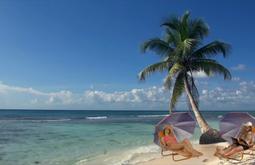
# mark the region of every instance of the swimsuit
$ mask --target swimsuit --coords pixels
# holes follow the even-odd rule
[[[174,144],[178,143],[175,137],[173,136],[164,136],[163,138],[165,143],[169,143]]]
[[[242,146],[244,150],[246,150],[250,148],[250,147],[242,138],[241,141],[245,143],[240,143],[237,139],[232,137],[233,144],[234,144],[238,146]]]

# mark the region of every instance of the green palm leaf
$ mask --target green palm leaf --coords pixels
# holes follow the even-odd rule
[[[140,80],[145,80],[146,77],[152,73],[156,71],[160,71],[161,72],[165,70],[168,70],[171,65],[172,64],[167,61],[162,61],[164,62],[159,62],[151,65],[147,67],[140,72],[138,76]]]
[[[182,47],[183,51],[183,55],[188,56],[189,54],[193,49],[193,48],[197,46],[196,44],[198,43],[196,39],[188,38],[184,40],[182,44],[183,46]]]
[[[174,49],[170,47],[168,43],[158,38],[153,38],[155,39],[151,39],[143,43],[141,47],[142,52],[144,53],[148,50],[152,51],[159,55],[165,55],[171,53],[173,50]]]
[[[172,77],[169,73],[164,80],[164,86],[165,88],[170,90],[172,85],[173,75]]]
[[[226,79],[230,80],[231,78],[231,74],[229,70],[222,65],[217,62],[217,61],[209,59],[194,59],[196,60],[192,60],[191,65],[192,63],[191,69],[192,67],[192,71],[201,71],[205,72],[208,76],[210,76],[214,74],[219,74],[224,76],[224,79]]]
[[[178,46],[182,41],[181,34],[177,31],[169,29],[166,29],[165,38],[165,40],[166,42],[174,47]]]
[[[198,39],[198,38],[202,39],[206,36],[207,36],[209,32],[209,28],[207,24],[201,19],[192,19],[194,20],[190,20],[189,25],[189,36],[190,38],[194,38]]]
[[[171,16],[171,17],[165,20],[161,25],[162,26],[167,28],[170,29],[177,31],[181,28],[181,24],[180,19],[176,16]]]
[[[224,58],[225,56],[226,58],[226,56],[230,50],[230,45],[226,43],[218,41],[214,41],[206,45],[192,53],[191,57],[202,58],[207,58],[211,56],[216,55],[219,53],[222,53]]]
[[[189,38],[189,28],[188,23],[189,25],[189,20],[190,12],[188,11],[186,11],[183,16],[182,16],[180,20],[181,24],[181,28],[178,30],[180,31],[182,40],[186,40],[184,39]]]
[[[177,75],[177,73],[182,71],[184,68],[184,66],[179,63],[175,63],[171,68],[169,71],[169,75],[173,77]]]

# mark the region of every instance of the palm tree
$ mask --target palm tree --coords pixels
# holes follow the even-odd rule
[[[169,109],[171,113],[175,108],[177,101],[186,90],[189,106],[193,111],[202,133],[207,132],[210,128],[208,124],[202,116],[199,110],[199,94],[196,86],[194,82],[194,77],[193,73],[198,72],[204,72],[207,76],[211,76],[215,74],[219,74],[224,76],[224,79],[231,79],[231,72],[211,57],[222,54],[225,59],[229,51],[230,47],[228,44],[220,41],[214,41],[204,45],[202,43],[203,39],[208,35],[209,29],[206,23],[201,19],[190,19],[190,13],[185,11],[185,14],[181,17],[172,16],[161,25],[165,28],[165,30],[163,38],[154,38],[147,41],[142,45],[142,51],[145,52],[149,50],[161,56],[162,60],[159,62],[151,65],[142,70],[139,74],[139,79],[144,80],[149,75],[154,72],[159,71],[161,72],[166,71],[167,75],[164,81],[164,86],[170,90],[172,87],[172,94],[170,100]]]

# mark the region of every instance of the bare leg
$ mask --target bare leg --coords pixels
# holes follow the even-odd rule
[[[192,145],[189,140],[185,139],[180,143],[183,143],[187,145],[188,147],[192,148]]]
[[[215,157],[216,156],[222,156],[226,153],[230,152],[232,149],[236,147],[236,145],[232,145],[234,144],[230,145],[230,146],[226,148],[222,148],[216,147]]]
[[[169,148],[174,151],[175,150],[183,150],[184,149],[184,145],[179,143],[177,144],[170,144],[172,143],[168,144]]]
[[[184,150],[185,150],[190,153],[193,155],[191,156],[196,156],[194,157],[200,156],[203,154],[197,151],[191,147],[185,144],[184,145]]]
[[[181,156],[182,155],[186,157],[190,157],[194,154],[189,150],[191,149],[188,149],[188,147],[181,143],[177,143],[179,144],[170,144],[168,145],[170,150],[176,151],[177,152],[181,152]]]
[[[183,151],[188,154],[188,155],[197,157],[203,155],[203,154],[193,149],[192,145],[190,144],[192,143],[186,144],[188,142],[180,142],[182,143],[174,144],[168,144],[169,148],[170,149],[174,151]]]
[[[235,154],[236,153],[237,153],[244,150],[242,146],[239,146],[234,148],[228,152],[225,152],[224,156],[227,157]]]
[[[202,153],[194,149],[192,145],[189,140],[185,139],[185,141],[184,139],[182,143],[190,150],[190,151],[193,155],[194,156],[199,156],[204,155]]]
[[[179,154],[185,157],[192,157],[192,154],[186,150],[185,149],[181,149],[183,150],[178,151],[178,155]]]

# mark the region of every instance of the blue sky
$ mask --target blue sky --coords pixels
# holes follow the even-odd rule
[[[0,108],[32,108],[57,109],[167,109],[169,92],[161,90],[163,75],[157,74],[153,75],[145,82],[138,82],[137,73],[146,66],[159,60],[158,56],[150,53],[142,55],[139,48],[142,42],[148,39],[162,36],[162,29],[159,25],[164,19],[173,14],[180,15],[189,9],[192,17],[201,17],[209,24],[211,33],[204,43],[217,39],[230,43],[233,47],[229,58],[225,59],[219,58],[220,62],[230,69],[234,78],[231,82],[223,82],[221,77],[207,78],[199,75],[197,79],[201,95],[201,109],[210,109],[210,99],[214,98],[216,103],[220,105],[214,109],[254,109],[255,103],[252,99],[255,95],[254,75],[255,67],[254,45],[255,13],[254,8],[255,2],[251,1],[213,1],[155,0],[132,0],[128,1],[118,0],[88,0],[82,1],[58,0],[24,1],[4,0],[0,2],[0,95]],[[184,98],[180,103],[179,109],[186,109]],[[248,97],[243,102],[244,96]]]

